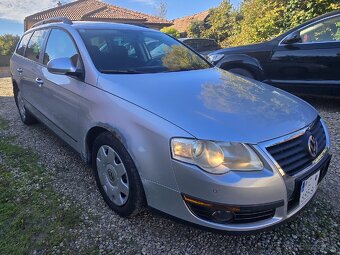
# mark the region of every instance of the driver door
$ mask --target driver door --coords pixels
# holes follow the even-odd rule
[[[43,63],[43,67],[42,71],[44,80],[42,102],[45,108],[49,110],[45,113],[48,124],[53,124],[52,128],[57,134],[61,136],[71,145],[75,147],[80,140],[81,139],[79,130],[81,126],[79,118],[80,110],[83,103],[84,99],[80,96],[86,85],[79,78],[66,75],[62,75],[50,73],[47,68],[48,62],[54,59],[61,58],[70,58],[75,66],[79,69],[83,68],[80,55],[74,42],[70,35],[65,31],[61,29],[52,29],[49,36],[45,49]]]
[[[293,33],[297,33],[301,38],[299,42],[293,43],[285,43],[285,39],[280,42],[278,46],[274,49],[269,66],[268,75],[270,83],[285,90],[298,93],[320,95],[340,95],[340,74],[339,70],[340,64],[340,15],[336,15],[322,20],[317,21]]]

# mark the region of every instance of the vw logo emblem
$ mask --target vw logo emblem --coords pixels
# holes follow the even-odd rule
[[[317,156],[318,148],[318,143],[316,139],[313,135],[310,135],[308,141],[308,150],[311,156],[314,158]]]

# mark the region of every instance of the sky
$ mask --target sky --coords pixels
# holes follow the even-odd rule
[[[58,0],[0,0],[0,35],[8,33],[21,35],[23,32],[23,23],[24,17],[49,8],[57,6]],[[167,5],[168,12],[166,18],[170,20],[204,11],[210,8],[218,6],[222,0],[163,0]],[[105,2],[137,11],[147,13],[153,15],[157,14],[157,7],[160,0],[102,0]],[[230,0],[234,7],[238,7],[240,0]],[[70,2],[70,0],[62,0],[62,3]]]

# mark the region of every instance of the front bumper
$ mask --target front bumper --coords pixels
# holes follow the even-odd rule
[[[264,169],[260,171],[248,172],[232,171],[224,175],[213,175],[205,172],[194,166],[173,160],[172,166],[179,190],[170,189],[151,181],[146,185],[153,190],[153,194],[162,194],[162,196],[154,196],[150,206],[185,221],[205,227],[224,231],[241,233],[261,230],[273,227],[284,222],[301,210],[304,206],[299,206],[300,193],[302,181],[320,170],[319,182],[323,179],[327,172],[331,158],[329,152],[330,144],[329,137],[325,124],[326,146],[323,152],[312,164],[293,176],[287,176],[266,150],[267,146],[297,135],[305,129],[278,139],[253,146],[264,163]],[[221,212],[217,212],[218,217],[211,217],[217,211],[228,211],[233,213],[233,221],[220,221]]]
[[[301,178],[295,180],[296,185],[293,194],[293,200],[288,198],[288,193],[286,190],[283,178],[276,179],[275,177],[269,178],[275,184],[267,188],[265,185],[256,187],[258,183],[267,182],[259,179],[253,180],[253,184],[248,187],[229,189],[227,188],[225,192],[220,190],[218,184],[210,184],[202,182],[193,192],[186,192],[185,194],[150,181],[144,183],[156,193],[153,194],[162,194],[162,196],[155,196],[152,203],[148,205],[182,221],[188,222],[202,227],[217,230],[226,231],[232,233],[246,233],[269,229],[284,222],[289,219],[305,207],[299,207],[298,203],[301,181],[316,172],[320,170],[320,177],[319,182],[323,179],[327,172],[331,158],[331,155],[328,153]],[[189,203],[184,200],[185,195],[191,198],[195,198],[200,201],[230,208],[240,208],[246,214],[254,209],[256,214],[258,208],[263,212],[273,209],[273,214],[261,220],[261,214],[258,221],[240,222],[227,223],[225,224],[216,222],[216,221],[202,217],[193,211]],[[207,194],[216,194],[209,199],[197,197],[197,190],[212,191]],[[246,189],[248,194],[246,202],[237,199],[238,194],[243,193],[242,189]],[[239,203],[222,203],[218,200],[224,197],[233,199]],[[201,180],[191,177],[191,181],[195,186]],[[258,194],[261,194],[262,191],[264,199],[259,200]],[[187,172],[181,165],[180,172]],[[263,201],[268,197],[273,197],[264,203]],[[174,162],[175,165],[180,164],[179,162]],[[250,182],[249,178],[246,182]],[[244,183],[244,178],[241,182]],[[230,201],[226,199],[223,201]]]

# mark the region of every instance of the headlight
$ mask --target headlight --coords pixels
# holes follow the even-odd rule
[[[171,145],[172,157],[177,160],[187,163],[194,164],[206,171],[215,174],[223,174],[232,170],[239,171],[254,171],[263,169],[263,164],[257,155],[250,146],[241,143],[227,142],[216,142],[199,140],[180,138],[175,138],[171,140]]]
[[[224,54],[211,54],[213,55],[208,55],[208,59],[211,63],[215,63],[221,60],[224,56]]]

